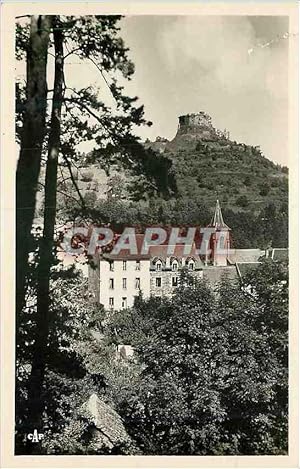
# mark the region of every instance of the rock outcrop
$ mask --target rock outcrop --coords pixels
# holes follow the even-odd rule
[[[111,406],[106,403],[95,394],[92,394],[86,402],[82,405],[80,415],[89,422],[91,428],[92,438],[90,445],[95,453],[102,453],[103,449],[105,448],[112,452],[117,448],[124,448],[122,452],[126,454],[126,448],[133,446],[131,438],[127,433],[120,416]]]
[[[201,110],[199,113],[179,116],[178,130],[173,140],[166,145],[166,149],[171,151],[181,149],[194,148],[198,141],[214,141],[221,138],[228,138],[228,133],[225,131],[223,132],[217,129],[212,125],[212,121],[210,116]]]

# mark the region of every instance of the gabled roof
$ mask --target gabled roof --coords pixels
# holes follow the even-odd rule
[[[288,249],[286,248],[274,248],[272,251],[272,260],[277,261],[288,261]]]
[[[231,249],[229,252],[228,259],[229,263],[233,264],[236,263],[245,263],[258,262],[259,259],[264,253],[265,252],[259,249]]]
[[[122,249],[118,254],[114,254],[111,252],[105,253],[103,256],[104,259],[113,260],[145,260],[150,259],[150,253],[146,254],[141,254],[142,247],[144,238],[144,234],[135,234],[136,243],[137,247],[137,254],[135,254],[131,253],[129,249]]]
[[[171,257],[182,258],[194,257],[196,260],[200,259],[198,254],[196,253],[196,249],[195,245],[186,246],[185,244],[178,244],[169,246],[165,245],[150,246],[149,251],[151,258],[158,257],[164,260]],[[168,254],[168,249],[172,249],[172,254]],[[187,250],[187,254],[185,254],[185,249]]]
[[[164,264],[167,258],[185,259],[192,258],[195,260],[195,265],[196,269],[203,268],[203,263],[200,257],[196,252],[196,248],[194,244],[190,246],[186,254],[185,251],[186,246],[183,244],[178,244],[170,247],[175,249],[173,249],[173,253],[168,254],[168,245],[151,246],[149,250],[151,258],[151,266],[154,267],[154,263],[155,259],[160,259]]]
[[[181,258],[194,257],[196,261],[201,262],[198,254],[196,254],[196,248],[195,244],[189,246],[188,252],[189,253],[185,254],[185,244],[177,244],[173,246],[171,244],[172,252],[174,253],[168,254],[168,244],[154,245],[149,245],[148,254],[141,254],[144,236],[144,234],[136,234],[137,254],[131,254],[129,249],[125,249],[121,250],[119,254],[114,254],[111,252],[103,254],[103,258],[109,260],[148,260],[153,258],[158,257],[164,260],[167,258],[174,257]]]
[[[208,280],[209,283],[213,286],[214,286],[218,283],[224,278],[226,278],[233,281],[238,280],[238,274],[237,269],[235,265],[231,265],[233,266],[207,266],[203,267],[203,278]]]
[[[109,405],[101,399],[94,393],[83,404],[80,409],[80,415],[86,418],[99,432],[97,432],[93,442],[95,446],[100,448],[103,446],[107,446],[108,448],[112,448],[121,444],[131,443],[131,439],[126,430],[119,414]]]

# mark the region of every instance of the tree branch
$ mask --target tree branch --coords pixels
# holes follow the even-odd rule
[[[65,59],[69,56],[75,53],[76,53],[76,51],[80,50],[81,48],[79,47],[77,48],[73,49],[75,50],[68,51],[68,53],[64,56],[64,60]],[[75,54],[77,55],[79,54]]]
[[[63,157],[66,162],[70,175],[72,182],[79,196],[82,206],[83,209],[87,209],[86,208],[85,202],[79,189],[73,174],[72,171],[72,167],[70,162],[66,155],[63,152]]]
[[[70,102],[76,103],[78,106],[84,109],[93,117],[98,121],[103,128],[111,137],[113,140],[113,135],[111,131],[104,125],[102,121],[88,106],[78,99],[70,98],[65,98],[65,101]],[[75,90],[71,88],[67,88],[70,89],[76,93],[80,96],[78,92]]]
[[[117,102],[116,98],[113,92],[112,91],[111,87],[103,72],[100,67],[94,60],[92,57],[88,57],[90,61],[94,64],[100,73],[110,92],[115,101]]]

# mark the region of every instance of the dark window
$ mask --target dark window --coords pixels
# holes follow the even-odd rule
[[[140,289],[140,278],[136,278],[135,281],[135,287],[136,289]]]
[[[127,287],[127,280],[128,279],[124,278],[122,280],[123,289],[126,289]]]
[[[109,281],[109,287],[110,289],[114,289],[114,279],[110,278]]]
[[[123,271],[126,271],[127,269],[127,261],[123,261]]]
[[[110,262],[110,271],[114,271],[114,261],[110,261],[109,264]]]
[[[178,277],[172,277],[172,286],[178,286]]]
[[[156,278],[156,287],[161,287],[161,278]]]

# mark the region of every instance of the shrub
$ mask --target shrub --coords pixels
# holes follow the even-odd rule
[[[248,206],[249,204],[248,198],[244,195],[241,196],[236,199],[236,205],[241,206],[239,207],[244,207],[244,208]]]
[[[260,190],[259,194],[262,196],[264,196],[268,195],[268,194],[270,190],[270,186],[268,184],[264,184],[260,186]]]
[[[81,177],[81,180],[85,182],[89,182],[92,181],[93,177],[93,172],[91,171],[87,171],[83,172],[83,173]]]
[[[94,208],[95,205],[97,200],[97,195],[95,191],[88,191],[90,192],[86,192],[84,196],[84,200],[86,205],[91,208]]]

